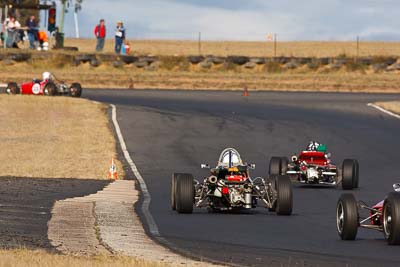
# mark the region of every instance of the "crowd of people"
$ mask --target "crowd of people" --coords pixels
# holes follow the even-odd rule
[[[33,14],[26,21],[23,27],[13,14],[9,14],[2,25],[1,37],[2,47],[5,43],[5,48],[19,48],[19,43],[27,41],[30,49],[47,50],[48,48],[47,35],[44,30],[40,30],[38,22]],[[126,30],[122,21],[118,21],[114,32],[115,44],[114,49],[115,53],[125,55],[129,54],[130,50],[129,42],[126,39]],[[107,34],[105,20],[101,19],[97,25],[95,26],[94,33],[97,40],[96,49],[97,53],[103,51]]]
[[[46,32],[39,30],[38,24],[34,15],[30,16],[26,21],[23,27],[13,14],[9,14],[2,25],[1,38],[2,46],[4,43],[6,48],[19,48],[19,43],[22,42],[28,41],[30,49],[40,49],[48,50],[47,36]]]
[[[115,53],[125,55],[129,54],[130,50],[129,43],[126,39],[126,31],[125,29],[122,21],[118,21],[115,30],[115,48],[114,46]],[[95,36],[97,39],[96,50],[97,52],[101,52],[104,48],[106,36],[106,29],[105,20],[101,19],[98,25],[95,26],[94,32]]]

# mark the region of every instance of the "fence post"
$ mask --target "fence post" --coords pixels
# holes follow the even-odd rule
[[[199,32],[198,35],[198,54],[201,55],[201,32]]]
[[[359,37],[358,35],[356,41],[357,39],[357,46],[356,44],[357,49],[357,53],[356,54],[358,59],[359,55],[359,40],[360,42]]]
[[[278,56],[277,55],[277,35],[275,32],[274,37],[274,57]]]

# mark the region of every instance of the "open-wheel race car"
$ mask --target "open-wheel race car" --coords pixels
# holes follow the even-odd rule
[[[41,75],[43,76],[41,80],[37,79],[33,79],[32,81],[22,83],[21,85],[16,84],[18,83],[12,82],[8,83],[5,92],[8,94],[15,94],[38,95],[46,95],[50,96],[61,95],[68,95],[74,97],[80,97],[82,93],[82,88],[80,83],[73,83],[69,85],[62,81],[57,80],[50,72],[45,72]]]
[[[306,150],[302,151],[297,155],[293,155],[290,162],[286,157],[272,157],[270,161],[269,170],[270,175],[282,175],[286,174],[290,176],[292,180],[305,184],[316,184],[321,185],[336,186],[341,183],[343,190],[350,190],[358,187],[359,183],[359,164],[357,160],[353,159],[344,159],[340,170],[330,159],[331,154],[326,152],[326,145],[313,142],[310,143]]]
[[[355,240],[359,227],[375,230],[382,231],[389,245],[400,245],[400,184],[395,184],[393,185],[395,192],[390,192],[383,201],[380,202],[371,207],[366,204],[362,201],[356,201],[355,197],[351,194],[342,194],[337,203],[336,214],[337,230],[339,235],[342,240]],[[360,214],[361,210],[365,210],[369,214],[363,217]]]
[[[238,151],[232,148],[226,148],[221,153],[216,167],[211,169],[208,164],[202,164],[200,167],[210,169],[210,175],[204,178],[203,182],[196,181],[191,174],[183,173],[175,173],[172,175],[171,192],[171,208],[179,213],[192,213],[194,206],[199,208],[203,207],[207,207],[209,211],[225,211],[256,208],[259,202],[263,202],[264,206],[271,211],[275,211],[279,215],[290,215],[292,211],[293,200],[291,183],[289,177],[285,175],[280,175],[272,176],[267,180],[261,177],[251,178],[249,170],[255,168],[255,164],[248,164],[243,162]]]

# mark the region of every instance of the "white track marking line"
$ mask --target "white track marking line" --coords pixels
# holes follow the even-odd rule
[[[151,197],[146,184],[143,178],[137,168],[137,167],[131,158],[126,146],[125,142],[120,129],[116,116],[116,106],[111,103],[112,111],[112,119],[119,141],[122,150],[125,158],[138,181],[140,185],[142,194],[144,199],[142,204],[141,209],[144,215],[148,225],[150,233],[155,236],[159,236],[159,231],[153,217],[149,211],[149,206],[151,201]]]
[[[379,106],[372,103],[369,103],[366,105],[374,108],[386,114],[396,118],[399,119],[400,119],[400,115],[394,113]]]

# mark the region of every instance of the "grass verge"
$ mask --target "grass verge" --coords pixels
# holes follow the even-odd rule
[[[15,95],[17,96],[0,95],[0,125],[2,132],[0,139],[2,150],[0,154],[0,173],[4,176],[32,177],[43,178],[75,178],[104,179],[110,165],[111,158],[116,156],[116,143],[109,125],[107,114],[107,106],[86,100],[67,97],[48,97]],[[117,170],[122,171],[121,163],[117,161]]]
[[[279,41],[277,44],[277,56],[300,57],[335,57],[340,55],[353,56],[389,56],[400,55],[400,49],[399,42],[360,42],[357,54],[357,42],[345,41],[299,41],[283,42]],[[253,56],[257,57],[274,56],[274,43],[265,41],[202,41],[200,54],[206,55],[223,56],[234,55]],[[199,55],[198,41],[182,40],[152,40],[134,39],[129,41],[132,53],[138,54],[165,55]],[[95,38],[89,39],[81,39],[67,38],[64,45],[78,47],[80,52],[95,52],[96,42]],[[107,39],[105,45],[104,52],[110,53],[114,53],[114,40]]]
[[[374,103],[377,105],[383,108],[392,112],[400,115],[400,101],[391,101],[387,102],[380,102]]]
[[[197,69],[183,70],[176,69],[172,70],[161,69],[153,71],[138,68],[132,65],[127,65],[120,68],[104,65],[97,67],[93,67],[86,63],[76,67],[65,67],[61,68],[44,65],[31,68],[25,63],[19,63],[9,68],[5,67],[0,74],[0,82],[6,83],[14,80],[19,83],[30,80],[34,77],[40,77],[43,71],[52,71],[58,78],[70,82],[80,82],[84,88],[114,88],[167,89],[181,89],[242,90],[246,86],[250,89],[259,90],[304,91],[356,92],[400,92],[400,75],[393,73],[366,73],[355,71],[350,72],[343,70],[320,73],[313,71],[302,72],[302,70],[279,72],[256,71],[237,68],[233,70],[201,70]]]
[[[21,266],[40,267],[53,267],[51,266],[64,267],[76,266],[85,267],[106,267],[110,266],[119,267],[137,266],[144,267],[165,267],[170,265],[159,263],[146,261],[130,257],[122,256],[103,256],[79,257],[53,254],[39,250],[32,251],[30,250],[21,249],[19,250],[0,250],[0,267],[17,267]]]

